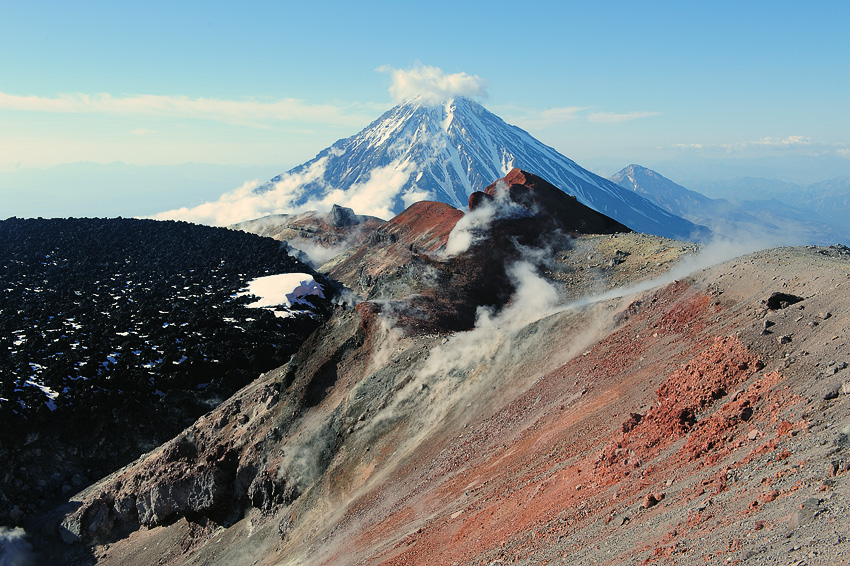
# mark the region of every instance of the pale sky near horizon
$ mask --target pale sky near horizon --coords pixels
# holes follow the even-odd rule
[[[490,110],[577,161],[609,158],[631,163],[656,162],[686,154],[695,159],[761,159],[786,156],[829,159],[850,171],[850,2],[731,1],[709,2],[465,2],[437,0],[414,5],[392,2],[59,2],[5,1],[0,20],[0,174],[75,162],[177,165],[188,162],[286,169],[305,161],[340,138],[355,134],[417,85],[427,90],[437,84],[475,95]]]

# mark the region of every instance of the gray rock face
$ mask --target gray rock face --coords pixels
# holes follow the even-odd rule
[[[812,522],[818,513],[820,504],[820,501],[816,498],[807,498],[791,516],[789,522],[789,528],[792,530],[797,529]]]
[[[82,541],[95,539],[108,534],[114,526],[114,520],[110,510],[110,502],[103,498],[98,498],[89,505],[81,508],[78,512],[67,516],[60,524],[58,530],[63,541],[67,544],[71,544]]]
[[[180,502],[186,503],[185,486],[182,482],[178,484],[162,484],[156,485],[148,491],[140,495],[136,503],[140,524],[147,526],[153,526],[169,517],[186,506]]]
[[[336,227],[345,227],[352,226],[362,223],[362,217],[354,213],[351,208],[344,207],[334,204],[331,211],[332,224]]]
[[[60,524],[58,528],[62,541],[68,544],[73,544],[81,541],[81,517],[75,513],[66,517]]]
[[[744,560],[761,553],[760,562],[786,563],[787,554],[809,545],[820,563],[839,563],[846,554],[846,468],[848,444],[847,397],[823,404],[820,386],[845,382],[847,351],[846,261],[826,272],[816,251],[782,249],[735,260],[741,277],[729,277],[726,264],[645,294],[610,315],[617,329],[596,345],[574,349],[574,335],[589,330],[599,311],[567,312],[537,320],[501,342],[491,362],[456,360],[438,375],[420,373],[434,354],[471,351],[455,334],[422,332],[390,338],[368,300],[349,310],[339,309],[286,366],[262,375],[175,440],[89,490],[85,520],[66,523],[70,542],[115,521],[110,538],[121,543],[93,550],[106,563],[117,563],[134,552],[134,564],[208,562],[251,565],[257,559],[270,563],[375,563],[386,561],[385,548],[401,561],[450,563],[469,548],[469,541],[451,534],[505,528],[470,561],[491,562],[503,549],[518,550],[516,557],[538,563],[558,552],[578,563],[651,561],[667,548],[676,564],[697,565],[707,556]],[[793,348],[757,334],[767,310],[760,305],[775,287],[807,294],[805,307],[770,313],[778,334],[793,331]],[[631,250],[627,267],[657,253],[631,245],[631,235],[592,239],[604,248],[574,247],[575,266],[590,258],[604,263],[619,249]],[[649,408],[659,375],[670,375],[655,393],[662,405],[667,396],[686,400],[664,412]],[[126,536],[118,515],[132,516],[157,528]],[[546,512],[552,517],[550,538],[527,544]],[[815,329],[803,328],[812,315],[829,307],[835,314]],[[571,348],[566,366],[547,357],[561,348]],[[526,522],[516,526],[514,505],[527,507]],[[599,459],[589,447],[606,445],[611,458]],[[601,532],[615,546],[595,548]],[[574,439],[553,449],[548,438]],[[520,392],[507,403],[506,392],[521,384]],[[656,546],[673,525],[683,528]],[[527,432],[531,441],[507,442]],[[488,343],[495,343],[493,328],[486,328]],[[560,462],[560,473],[553,477],[553,461]],[[564,530],[564,517],[577,523]],[[491,401],[505,407],[494,414]]]
[[[291,503],[298,495],[296,489],[290,484],[288,484],[285,477],[273,476],[269,474],[263,474],[256,477],[249,487],[247,494],[252,506],[259,509],[268,510],[278,505]]]
[[[209,512],[222,502],[229,491],[227,484],[221,473],[216,470],[207,470],[206,472],[172,482],[165,482],[156,484],[150,489],[140,494],[136,502],[136,507],[140,524],[150,527],[161,524],[174,515],[188,513],[205,514]]]
[[[128,495],[117,497],[113,505],[113,512],[118,520],[123,523],[127,523],[134,519],[138,521],[138,517],[135,498]]]
[[[141,482],[119,482],[100,492],[100,495],[84,502],[76,511],[66,516],[59,527],[59,534],[65,543],[105,541],[121,529],[158,526],[179,515],[223,517],[237,504],[234,486],[236,475],[236,460],[232,453],[225,451],[216,452],[222,456],[198,462],[198,452],[191,438],[182,436],[165,447],[155,460],[157,468],[163,466],[162,472],[143,477]]]
[[[89,520],[86,526],[87,531],[92,534],[97,534],[103,532],[109,532],[113,522],[110,516],[109,507],[105,501],[101,501],[98,505],[93,508],[94,513]]]

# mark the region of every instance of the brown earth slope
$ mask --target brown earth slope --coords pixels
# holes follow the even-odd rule
[[[34,521],[28,530],[41,536],[45,558],[77,564],[696,564],[845,564],[850,554],[847,532],[850,429],[850,302],[850,255],[846,248],[782,248],[758,252],[699,270],[692,245],[637,234],[575,235],[532,246],[499,239],[496,226],[458,256],[428,255],[436,271],[453,275],[453,256],[470,258],[496,241],[512,246],[503,269],[510,286],[508,296],[498,305],[477,302],[473,292],[450,299],[476,313],[465,328],[439,329],[427,310],[420,313],[430,323],[414,325],[415,309],[399,317],[399,306],[433,288],[406,265],[429,254],[398,252],[392,260],[374,260],[375,276],[360,288],[364,295],[383,287],[386,297],[339,309],[287,365],[262,376],[174,440],[77,496],[63,512]],[[396,241],[425,241],[432,224],[402,223]],[[50,542],[59,521],[67,546]],[[359,260],[363,266],[384,248],[377,246]]]
[[[849,398],[840,387],[849,379],[846,286],[850,284],[850,260],[838,250],[789,248],[747,255],[630,298],[564,310],[505,333],[490,328],[483,342],[489,349],[473,360],[452,357],[453,348],[463,351],[475,331],[447,336],[392,336],[384,329],[363,327],[356,312],[343,314],[320,340],[339,344],[320,359],[301,359],[257,381],[184,434],[196,446],[234,451],[238,473],[262,452],[264,466],[246,492],[255,498],[237,515],[218,519],[179,513],[131,531],[124,539],[110,530],[92,552],[104,564],[190,563],[233,564],[449,564],[453,563],[698,564],[758,559],[760,563],[786,564],[789,555],[810,564],[842,564],[847,556]],[[218,449],[180,454],[180,439],[89,492],[81,509],[119,508],[124,495],[142,500],[168,477],[197,477]],[[777,290],[804,298],[797,304],[770,311],[766,301]],[[430,359],[453,361],[440,371],[427,371]],[[334,388],[328,382],[327,360],[334,360]],[[310,458],[296,474],[293,463]]]

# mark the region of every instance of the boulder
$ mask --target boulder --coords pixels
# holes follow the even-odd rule
[[[362,223],[363,218],[355,213],[351,208],[344,207],[334,204],[331,211],[331,215],[332,225],[336,227],[347,227],[356,225]]]
[[[804,300],[804,298],[791,294],[780,292],[773,292],[765,302],[768,309],[773,310],[778,310],[786,308],[791,305],[798,303]]]

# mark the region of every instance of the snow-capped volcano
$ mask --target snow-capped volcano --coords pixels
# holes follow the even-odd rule
[[[435,200],[465,209],[471,192],[481,190],[516,166],[542,177],[588,206],[636,230],[670,237],[689,238],[705,235],[706,230],[664,210],[640,196],[586,170],[518,127],[509,124],[468,98],[455,98],[438,105],[428,105],[417,99],[407,101],[393,108],[356,135],[338,141],[311,160],[274,178],[256,189],[255,194],[276,192],[293,207],[341,204],[369,214],[392,216],[418,200]]]

